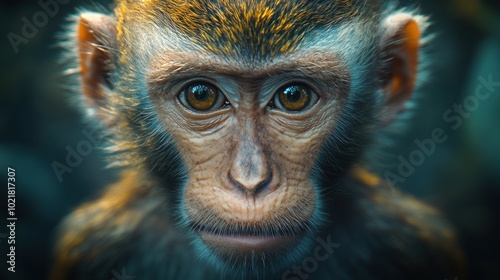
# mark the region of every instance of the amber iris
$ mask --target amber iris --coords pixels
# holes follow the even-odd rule
[[[207,83],[195,83],[197,84],[192,84],[187,87],[184,91],[184,95],[185,100],[189,106],[196,110],[202,111],[206,111],[212,109],[218,101],[219,97],[219,91],[216,87],[211,85]]]
[[[311,100],[311,93],[309,88],[305,86],[301,85],[290,85],[281,88],[277,93],[277,97],[278,101],[284,109],[291,111],[298,111],[302,110],[308,106]]]

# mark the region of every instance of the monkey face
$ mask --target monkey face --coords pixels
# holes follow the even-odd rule
[[[188,171],[188,179],[180,200],[180,208],[200,244],[221,258],[230,261],[247,260],[256,256],[267,256],[286,251],[294,252],[300,250],[297,245],[320,223],[316,217],[321,210],[318,195],[320,191],[313,182],[313,166],[324,141],[334,128],[345,98],[345,85],[338,87],[346,77],[325,77],[315,72],[307,73],[294,71],[296,63],[320,63],[321,57],[282,61],[257,69],[250,69],[240,64],[238,69],[209,58],[187,71],[182,71],[182,76],[166,77],[161,69],[176,67],[167,53],[163,59],[155,60],[155,72],[150,74],[150,80],[162,85],[151,94],[159,119],[176,144]],[[339,71],[326,73],[342,73],[340,65],[329,58],[327,68],[336,67]],[[192,64],[193,59],[187,58],[178,65]],[[287,67],[287,71],[283,74],[283,67]],[[178,59],[184,55],[174,55]]]
[[[323,221],[328,220],[331,227],[332,200],[325,194],[335,188],[343,174],[359,161],[376,125],[388,122],[401,111],[415,84],[420,34],[417,21],[409,14],[397,14],[382,21],[366,6],[365,15],[350,19],[359,12],[346,1],[310,1],[282,10],[283,1],[261,1],[259,5],[246,5],[247,1],[228,1],[225,12],[202,1],[182,1],[181,5],[158,5],[159,10],[152,7],[156,1],[122,1],[117,10],[117,19],[97,14],[86,14],[78,23],[79,57],[83,93],[87,104],[96,117],[112,128],[111,151],[118,153],[118,164],[145,171],[145,178],[173,191],[164,194],[172,209],[167,215],[192,232],[194,247],[204,259],[219,267],[240,267],[248,271],[256,268],[259,276],[297,261],[308,249]]]

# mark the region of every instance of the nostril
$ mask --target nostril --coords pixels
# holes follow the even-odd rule
[[[237,189],[244,192],[245,193],[253,194],[257,194],[267,189],[271,182],[272,178],[272,172],[268,171],[265,176],[264,179],[259,182],[255,183],[247,182],[243,182],[239,181],[232,176],[230,171],[228,174],[229,179]]]
[[[255,187],[253,193],[257,193],[261,191],[262,190],[266,189],[269,185],[271,181],[272,177],[272,171],[271,173],[270,171],[266,173],[268,174],[265,179],[256,186]]]

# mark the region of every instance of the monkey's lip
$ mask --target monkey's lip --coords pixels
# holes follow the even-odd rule
[[[205,244],[212,248],[223,252],[224,253],[232,253],[236,252],[240,253],[259,251],[270,251],[279,250],[283,248],[286,248],[295,243],[303,236],[304,230],[296,231],[293,233],[276,233],[276,232],[267,234],[246,232],[245,231],[228,233],[218,233],[211,231],[202,229],[198,229],[198,234]]]

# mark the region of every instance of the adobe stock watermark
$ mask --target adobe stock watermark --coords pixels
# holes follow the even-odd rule
[[[72,173],[74,169],[82,163],[84,158],[90,155],[94,149],[102,143],[104,139],[99,129],[95,129],[90,131],[85,129],[81,132],[85,138],[77,143],[74,147],[67,145],[65,148],[67,152],[64,164],[57,161],[53,161],[51,165],[60,183],[63,181],[63,175],[66,173]]]
[[[31,20],[26,17],[22,17],[21,21],[23,24],[21,28],[20,33],[8,32],[7,37],[16,55],[19,51],[19,47],[21,44],[25,44],[29,43],[29,40],[35,37],[38,33],[39,29],[45,27],[48,23],[50,18],[52,18],[57,15],[60,9],[60,5],[65,5],[71,0],[41,0],[37,2],[41,9],[32,15]]]
[[[342,245],[338,243],[332,243],[330,234],[326,239],[326,243],[321,237],[316,238],[316,240],[319,244],[313,251],[313,255],[308,257],[304,259],[300,265],[296,265],[292,266],[290,270],[285,271],[282,275],[282,280],[301,280],[308,279],[310,274],[314,272],[318,269],[319,263],[326,261],[333,253],[335,249]]]
[[[133,280],[137,277],[136,276],[128,275],[125,270],[125,268],[122,268],[121,270],[121,274],[116,271],[115,269],[111,270],[111,272],[113,275],[114,277],[110,279],[112,280]]]
[[[430,137],[423,139],[415,139],[414,142],[416,148],[405,157],[402,154],[397,157],[399,163],[397,175],[387,170],[384,174],[385,179],[391,187],[398,183],[402,183],[414,173],[416,168],[424,164],[427,158],[433,155],[438,145],[443,143],[449,138],[445,128],[437,127],[431,132]],[[455,104],[443,113],[443,121],[453,130],[459,129],[463,124],[465,119],[469,119],[473,112],[480,108],[480,104],[491,97],[497,90],[500,86],[500,82],[493,81],[493,75],[490,74],[486,80],[483,76],[478,77],[479,83],[473,95],[467,96],[461,104]]]

